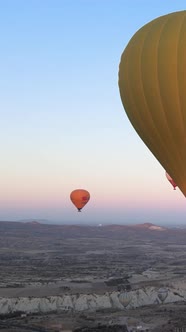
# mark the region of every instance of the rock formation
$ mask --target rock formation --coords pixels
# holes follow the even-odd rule
[[[93,293],[91,294],[65,294],[61,296],[36,297],[0,298],[0,311],[1,315],[17,312],[30,313],[34,313],[39,312],[44,313],[54,311],[91,311],[105,309],[114,309],[125,310],[142,306],[175,302],[186,301],[186,287],[180,287],[180,281],[177,286],[176,282],[169,287],[145,287],[127,292],[121,291],[123,292],[107,292],[102,295]]]

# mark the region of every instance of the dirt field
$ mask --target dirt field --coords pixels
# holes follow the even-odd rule
[[[91,293],[103,294],[107,291],[115,291],[123,289],[133,289],[149,285],[155,286],[158,282],[183,279],[186,273],[186,231],[173,229],[155,230],[150,229],[150,224],[129,227],[117,225],[100,227],[45,225],[34,223],[23,224],[23,223],[0,222],[0,297],[42,297],[56,295],[82,293],[86,294]],[[132,310],[113,310],[78,313],[74,312],[54,312],[43,315],[39,313],[24,316],[20,314],[14,315],[1,316],[0,325],[0,331],[10,332],[15,331],[74,331],[78,328],[86,332],[85,327],[105,331],[103,326],[107,324],[107,331],[111,325],[113,332],[122,328],[131,331],[170,332],[180,328],[186,331],[186,309],[185,302],[164,304],[137,308]]]

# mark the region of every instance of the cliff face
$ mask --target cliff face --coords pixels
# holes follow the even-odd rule
[[[186,289],[185,285],[176,284],[172,284],[171,287],[164,288],[147,287],[127,292],[108,292],[103,295],[93,294],[82,294],[44,297],[40,298],[34,297],[0,298],[0,314],[6,314],[19,311],[27,313],[34,313],[39,312],[44,313],[54,311],[66,311],[70,310],[75,311],[92,311],[102,309],[121,309],[136,308],[142,306],[156,304],[186,301]]]

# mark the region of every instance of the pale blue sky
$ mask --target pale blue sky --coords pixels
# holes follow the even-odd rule
[[[0,195],[0,220],[15,220],[27,218],[41,218],[64,223],[145,222],[184,222],[186,210],[185,198],[178,189],[174,192],[165,178],[164,171],[137,135],[126,117],[119,95],[118,82],[118,70],[121,54],[133,34],[142,26],[154,18],[171,12],[185,9],[185,1],[113,0],[0,0],[0,107],[1,113],[0,130],[1,152],[0,177],[1,188]],[[69,199],[70,192],[80,186],[90,192],[92,198],[81,214],[78,214]]]

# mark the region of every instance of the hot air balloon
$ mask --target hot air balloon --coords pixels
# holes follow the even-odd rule
[[[122,102],[127,115],[134,128],[140,137],[163,167],[175,182],[184,195],[186,196],[186,10],[172,13],[159,17],[148,23],[138,30],[131,39],[122,54],[119,69],[119,89]]]
[[[122,292],[119,296],[119,300],[121,304],[125,307],[127,307],[131,301],[132,298],[130,293],[128,292]]]
[[[168,295],[168,289],[164,288],[160,288],[158,291],[158,297],[162,303],[164,302]]]
[[[176,190],[177,185],[167,172],[166,171],[166,176],[168,180],[172,185],[174,190]]]
[[[88,191],[83,189],[77,189],[73,191],[72,191],[70,195],[70,198],[73,204],[75,205],[79,212],[80,212],[82,208],[86,205],[90,198],[90,195]]]

